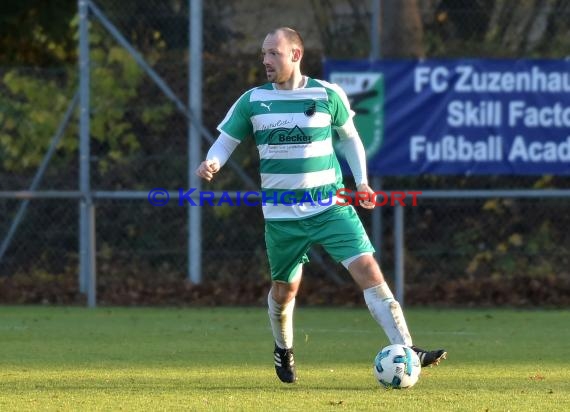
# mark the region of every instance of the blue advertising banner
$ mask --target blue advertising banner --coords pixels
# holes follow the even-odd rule
[[[504,60],[464,59],[459,60],[407,60],[389,61],[353,60],[349,61],[329,60],[325,62],[326,78],[342,87],[346,92],[356,114],[355,121],[367,151],[369,174],[386,176],[426,174],[445,175],[454,174],[469,175],[473,174],[534,175],[550,174],[570,175],[570,60]]]

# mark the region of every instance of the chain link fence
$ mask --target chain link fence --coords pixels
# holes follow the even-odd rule
[[[406,281],[410,291],[429,280],[443,285],[468,279],[561,276],[568,277],[570,210],[567,199],[421,199],[418,207],[405,209]],[[91,184],[94,191],[147,191],[155,187],[188,189],[188,119],[141,68],[99,20],[90,15],[91,78]],[[265,80],[258,47],[268,30],[282,25],[295,27],[306,37],[305,73],[322,78],[322,58],[366,58],[370,55],[372,2],[344,0],[289,1],[287,6],[254,0],[204,1],[203,124],[212,133],[238,95]],[[386,57],[529,57],[560,58],[570,55],[570,2],[562,0],[532,1],[486,0],[472,1],[421,0],[402,2],[382,3],[380,54]],[[97,199],[96,204],[97,271],[100,282],[133,278],[143,282],[185,278],[188,255],[188,209],[173,202],[164,207],[153,207],[144,199]],[[77,65],[46,69],[0,67],[0,191],[28,190],[79,83]],[[97,0],[93,2],[182,102],[188,101],[189,1],[135,1]],[[34,274],[78,276],[78,199],[32,199],[0,263],[0,278]],[[205,280],[245,278],[261,282],[268,279],[261,210],[251,207],[203,207],[203,275]],[[383,190],[493,189],[570,188],[567,177],[382,177]],[[78,190],[78,114],[76,109],[36,190]],[[387,207],[383,212],[381,263],[389,279],[393,274],[392,211]],[[252,142],[245,142],[231,157],[257,183],[258,156]],[[0,239],[8,233],[23,200],[0,196]],[[308,276],[329,279],[332,271],[337,282],[349,280],[342,267],[326,259],[310,266]],[[204,190],[242,190],[246,185],[227,165],[215,181]],[[407,27],[397,29],[389,19],[400,12]],[[371,214],[359,211],[367,227],[371,229]],[[406,50],[393,50],[401,42],[415,43]],[[69,22],[71,32],[77,32],[77,18]],[[419,292],[407,302],[424,302]],[[204,154],[210,144],[203,142]]]

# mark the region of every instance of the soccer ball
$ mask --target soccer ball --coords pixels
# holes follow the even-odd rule
[[[374,360],[373,372],[378,382],[385,387],[397,389],[412,387],[418,381],[421,370],[421,365],[420,360],[416,353],[411,349],[403,345],[398,344],[394,344],[383,348],[379,351]]]

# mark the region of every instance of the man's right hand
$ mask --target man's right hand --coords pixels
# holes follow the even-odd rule
[[[196,170],[195,173],[198,176],[209,182],[212,180],[214,174],[220,170],[220,166],[218,161],[214,160],[204,160]]]

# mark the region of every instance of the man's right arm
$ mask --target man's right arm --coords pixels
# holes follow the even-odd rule
[[[208,181],[212,180],[214,174],[218,172],[222,166],[226,163],[228,159],[240,142],[239,140],[233,138],[222,132],[211,147],[205,159],[195,171],[195,174]]]

